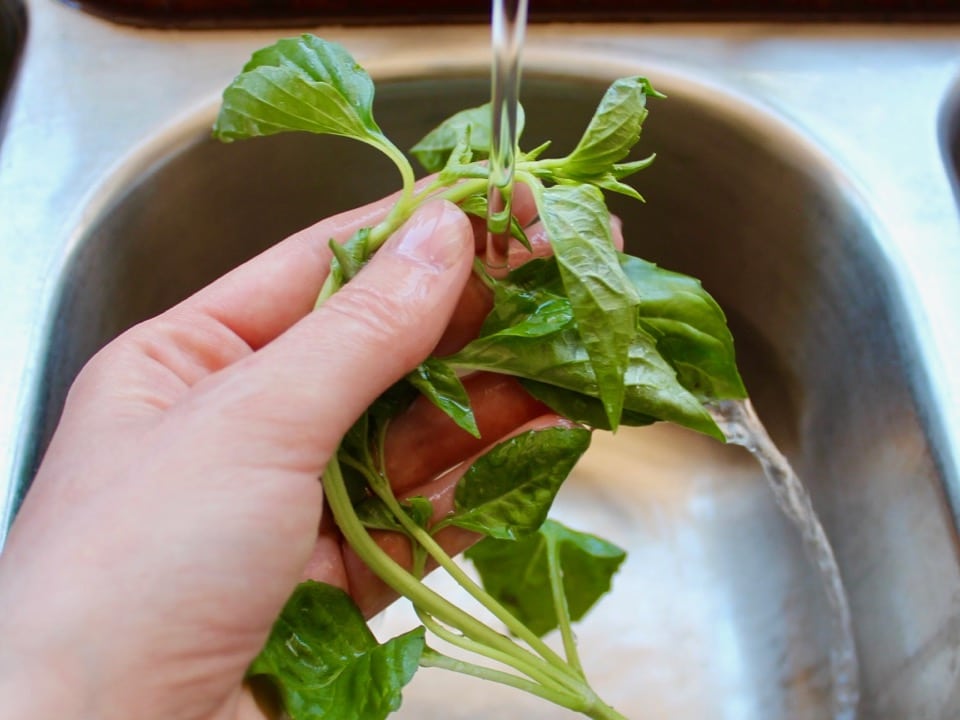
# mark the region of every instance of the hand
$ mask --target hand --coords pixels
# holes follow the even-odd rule
[[[257,718],[258,710],[243,688],[243,675],[295,584],[306,576],[346,587],[371,615],[392,597],[342,545],[323,509],[320,474],[353,420],[383,391],[409,371],[440,342],[455,347],[473,333],[489,302],[473,283],[464,291],[474,252],[474,233],[466,217],[451,204],[429,203],[393,237],[357,277],[316,312],[309,312],[331,262],[327,242],[379,221],[390,206],[390,199],[325,221],[289,239],[169,311],[128,331],[98,354],[83,370],[70,392],[61,422],[0,559],[0,702],[11,717],[138,718]],[[475,441],[421,402],[396,421],[387,457],[399,493],[426,493],[442,502],[457,475],[435,477],[544,412],[509,379],[479,376],[470,381],[485,441]],[[473,539],[462,533],[446,537],[448,548],[461,549]],[[382,538],[398,557],[404,553],[394,538]]]
[[[69,394],[61,422],[0,559],[0,704],[12,717],[126,719],[263,718],[242,679],[296,583],[308,576],[346,588],[369,616],[394,598],[342,543],[323,508],[320,475],[343,434],[370,403],[435,348],[442,354],[454,351],[475,335],[492,302],[484,285],[468,274],[479,234],[460,211],[445,202],[426,205],[345,288],[314,313],[310,309],[330,266],[329,237],[342,241],[359,228],[377,223],[393,204],[390,198],[322,222],[284,241],[163,315],[133,328],[101,351],[82,371]],[[443,514],[460,473],[488,446],[529,427],[562,422],[503,376],[477,375],[466,379],[483,440],[464,433],[423,399],[392,423],[385,452],[389,474],[398,496],[426,495]],[[448,552],[459,552],[476,538],[452,527],[439,535]],[[381,533],[377,541],[402,562],[409,559],[404,539]],[[518,194],[515,212],[524,225],[535,215],[531,199]],[[548,251],[541,227],[527,229],[537,255]],[[514,247],[513,265],[528,256]]]

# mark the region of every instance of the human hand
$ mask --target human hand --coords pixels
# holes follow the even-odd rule
[[[72,389],[60,424],[0,561],[0,703],[16,717],[262,718],[243,682],[244,673],[294,586],[307,576],[347,588],[369,616],[388,604],[394,596],[342,543],[324,510],[319,476],[344,432],[372,401],[431,351],[452,352],[475,334],[491,303],[483,284],[468,277],[476,236],[465,216],[449,204],[429,204],[386,244],[363,272],[315,313],[309,311],[329,266],[328,238],[342,239],[382,218],[393,202],[389,199],[322,222],[288,239],[163,315],[133,328],[98,354],[81,373]],[[387,467],[398,496],[427,495],[442,514],[461,470],[487,446],[530,426],[561,422],[505,377],[480,374],[466,380],[483,439],[472,439],[422,399],[393,422],[387,441]],[[476,538],[452,527],[439,537],[449,552],[459,552]],[[402,562],[409,551],[402,537],[378,534],[380,545]],[[534,214],[532,203],[520,196],[515,210],[525,224]],[[529,233],[538,255],[546,250],[542,229],[534,226]]]
[[[330,263],[327,238],[345,239],[358,227],[374,224],[390,206],[389,200],[327,220],[285,241],[163,315],[133,328],[100,352],[81,373],[69,395],[62,420],[0,560],[0,703],[15,717],[255,718],[257,710],[242,689],[243,675],[293,588],[305,575],[346,587],[369,614],[390,601],[389,593],[346,552],[322,511],[320,474],[344,432],[369,404],[431,351],[443,334],[469,274],[475,238],[466,216],[450,204],[430,203],[395,235],[357,278],[316,312],[309,312]],[[426,459],[408,451],[392,458],[399,491],[445,493],[435,476],[483,448],[420,404],[397,422],[394,447],[424,445],[427,431],[438,452]],[[490,443],[543,411],[507,380],[472,380],[485,443]],[[458,342],[482,314],[482,298],[467,291],[442,342]],[[447,538],[454,547],[470,541],[463,536]]]

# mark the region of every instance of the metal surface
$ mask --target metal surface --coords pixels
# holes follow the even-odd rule
[[[571,147],[607,82],[620,74],[647,73],[670,98],[653,104],[641,148],[659,153],[656,165],[637,177],[647,205],[618,204],[631,252],[699,276],[729,312],[746,378],[759,412],[806,481],[835,548],[848,589],[863,668],[863,719],[931,720],[960,717],[960,559],[956,534],[960,444],[960,284],[960,214],[947,167],[956,164],[956,117],[950,99],[960,68],[960,31],[956,28],[783,28],[764,26],[617,26],[532,27],[525,55],[526,147],[552,136],[559,150]],[[221,146],[206,139],[218,93],[253,49],[272,40],[277,33],[185,34],[126,30],[46,2],[35,2],[20,86],[0,158],[0,345],[0,491],[8,514],[28,481],[75,371],[95,349],[129,324],[160,310],[251,254],[320,217],[396,188],[394,171],[365,147],[330,138],[285,137]],[[814,574],[744,451],[664,426],[600,438],[558,502],[561,519],[608,536],[632,552],[613,593],[579,630],[586,662],[599,690],[632,718],[824,719],[826,696],[826,619]],[[429,46],[418,29],[318,29],[349,47],[378,79],[377,118],[388,134],[406,146],[449,112],[487,99],[487,28],[431,29]],[[429,670],[413,682],[400,718],[563,717],[554,708]],[[385,635],[406,622],[398,608],[376,622]]]

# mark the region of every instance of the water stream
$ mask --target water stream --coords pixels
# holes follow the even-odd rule
[[[720,402],[709,407],[711,414],[729,442],[746,448],[760,464],[778,505],[799,532],[807,555],[815,565],[820,577],[831,614],[831,630],[830,663],[833,686],[831,719],[836,720],[856,720],[859,697],[859,669],[849,605],[835,556],[822,526],[813,508],[809,494],[789,463],[770,438],[749,400]]]
[[[798,530],[807,553],[819,573],[831,614],[831,631],[830,664],[833,684],[831,720],[856,720],[859,697],[859,670],[849,605],[833,551],[812,506],[809,494],[783,455],[769,437],[750,402],[746,400],[716,403],[709,410],[730,443],[742,446],[752,454],[761,466],[779,507]],[[486,264],[491,269],[506,268],[517,134],[521,55],[527,21],[527,0],[492,0],[492,121],[487,229]]]
[[[520,58],[527,22],[527,0],[493,0],[491,37],[493,54],[491,92],[492,120],[490,158],[490,182],[488,196],[486,263],[489,268],[506,268],[517,139],[517,119],[519,100],[520,70]]]

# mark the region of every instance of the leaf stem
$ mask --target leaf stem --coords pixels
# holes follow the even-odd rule
[[[557,669],[539,658],[525,653],[505,653],[472,640],[447,628],[435,618],[420,608],[415,607],[416,614],[427,630],[440,639],[456,647],[479,656],[484,657],[512,668],[544,686],[560,690],[566,690],[571,682],[570,678],[557,672]]]
[[[413,522],[400,506],[397,500],[390,491],[382,488],[373,489],[393,513],[404,528],[451,577],[476,600],[482,604],[516,636],[524,641],[542,657],[556,667],[565,670],[569,667],[559,655],[500,603],[469,577],[463,569],[451,558],[428,532]]]
[[[441,668],[462,674],[498,683],[522,690],[577,712],[586,712],[587,706],[582,698],[574,694],[541,685],[511,674],[491,668],[481,666],[445,655],[430,648],[425,648],[420,659],[420,667],[430,667]]]
[[[441,198],[457,203],[472,195],[486,191],[487,178],[467,180],[456,184],[441,192],[437,192],[443,185],[438,182],[431,184],[423,192],[415,193],[413,172],[408,163],[401,165],[392,153],[387,152],[397,164],[403,174],[404,188],[401,198],[382,221],[372,228],[368,237],[365,260],[372,256],[395,231],[412,216],[421,205],[433,198]],[[329,273],[314,303],[314,309],[318,308],[336,292],[341,286],[334,273]],[[392,148],[406,162],[399,150]]]
[[[509,654],[514,654],[519,651],[526,652],[507,637],[494,630],[426,586],[383,551],[372,538],[357,516],[347,492],[337,456],[335,453],[327,465],[323,480],[325,494],[337,524],[345,538],[361,560],[397,593],[410,599],[414,604],[472,639]],[[400,509],[399,515],[412,523],[407,515]]]
[[[556,616],[568,664],[574,668],[581,677],[585,679],[585,675],[580,658],[575,637],[571,625],[571,618],[565,590],[563,584],[563,578],[562,569],[560,564],[558,544],[551,538],[547,538],[547,565]]]
[[[400,172],[403,186],[402,191],[404,200],[409,200],[413,196],[415,187],[416,177],[412,166],[404,153],[395,145],[384,136],[382,144],[376,146],[393,161]]]

